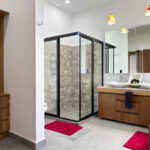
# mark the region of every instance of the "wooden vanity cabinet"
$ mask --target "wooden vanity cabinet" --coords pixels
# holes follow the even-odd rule
[[[141,125],[145,125],[146,126],[150,125],[150,97],[148,96],[142,96],[144,97],[140,96],[140,106],[139,121],[140,126]]]
[[[118,121],[134,124],[138,124],[139,108],[139,97],[137,96],[133,96],[133,105],[132,109],[129,109],[125,108],[125,95],[116,95],[116,120]]]
[[[113,94],[100,93],[99,96],[99,116],[102,116],[103,118],[110,119],[114,120],[115,119],[116,111],[115,106],[116,108],[115,104],[116,106],[116,96],[117,95]]]
[[[136,95],[133,96],[133,108],[131,109],[125,108],[125,94],[111,93],[107,93],[99,92],[99,117],[107,119],[114,120],[127,123],[139,125],[146,126],[148,127],[150,124],[150,96],[146,96]]]

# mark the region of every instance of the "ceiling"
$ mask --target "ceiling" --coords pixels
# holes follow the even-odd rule
[[[65,2],[64,2],[65,0],[48,0],[51,4],[56,6],[61,9],[66,11],[72,14],[76,14],[87,10],[93,8],[94,8],[100,5],[103,5],[110,2],[110,0],[71,0],[71,3],[69,4],[65,4]]]

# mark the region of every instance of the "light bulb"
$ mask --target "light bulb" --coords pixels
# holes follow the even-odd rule
[[[126,27],[121,29],[121,33],[128,33],[128,29]]]
[[[107,25],[112,25],[116,23],[116,19],[115,19],[114,15],[111,14],[108,19],[107,23],[109,24]]]
[[[147,8],[146,13],[145,11],[145,16],[150,16],[150,4]]]
[[[69,0],[65,0],[65,4],[70,4],[71,1]]]

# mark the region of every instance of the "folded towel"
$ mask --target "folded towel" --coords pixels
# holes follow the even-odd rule
[[[126,92],[125,97],[125,108],[132,109],[133,105],[133,93],[131,92]]]

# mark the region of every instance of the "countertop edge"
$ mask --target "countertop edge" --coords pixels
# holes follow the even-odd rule
[[[8,93],[0,93],[0,97],[9,96],[11,95]]]
[[[134,94],[132,95],[145,96],[150,96],[150,90],[146,90],[142,89],[138,90],[139,89],[125,89],[121,88],[119,89],[120,88],[116,88],[102,87],[98,87],[97,89],[98,93],[103,93],[118,94],[125,94],[127,92],[131,92]]]

